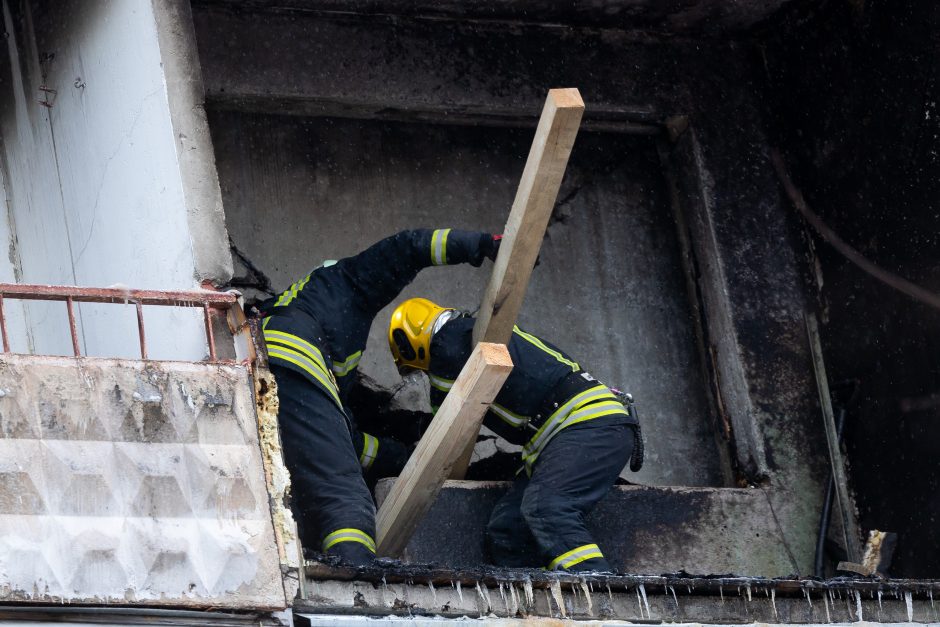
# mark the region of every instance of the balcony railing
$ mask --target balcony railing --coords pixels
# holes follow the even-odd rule
[[[216,344],[213,329],[213,316],[216,311],[225,311],[233,335],[244,333],[249,347],[253,346],[236,293],[209,291],[164,291],[117,288],[102,288],[0,283],[0,331],[4,353],[11,353],[3,302],[7,299],[52,301],[65,301],[67,311],[73,350],[76,357],[81,357],[74,303],[92,303],[135,304],[136,310],[141,359],[148,360],[143,306],[196,307],[202,308],[210,362],[223,362],[217,357]]]

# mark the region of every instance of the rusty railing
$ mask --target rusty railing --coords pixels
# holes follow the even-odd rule
[[[100,288],[0,283],[0,331],[4,353],[11,353],[4,310],[4,299],[55,301],[64,301],[66,305],[74,355],[81,356],[74,307],[74,303],[92,303],[135,304],[137,320],[141,359],[148,360],[143,310],[143,306],[202,307],[204,314],[205,331],[209,349],[209,362],[223,361],[217,358],[212,319],[213,310],[226,311],[230,328],[235,335],[240,330],[233,326],[233,321],[244,318],[237,300],[237,295],[229,292],[199,291],[164,291],[117,288]]]

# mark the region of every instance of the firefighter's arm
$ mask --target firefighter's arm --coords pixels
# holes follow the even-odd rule
[[[396,298],[403,288],[412,282],[421,269],[435,265],[449,265],[463,263],[479,266],[486,256],[494,260],[501,240],[492,234],[454,229],[416,229],[403,231],[382,240],[357,255],[341,260],[337,265],[362,297],[367,308],[376,312]]]
[[[385,477],[398,476],[410,456],[408,447],[395,439],[375,436],[354,429],[353,436],[354,448],[364,473],[371,473],[378,477]]]

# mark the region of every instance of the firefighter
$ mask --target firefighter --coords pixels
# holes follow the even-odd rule
[[[371,469],[385,476],[397,474],[408,458],[404,445],[359,431],[345,404],[374,317],[426,266],[466,263],[479,267],[486,256],[494,260],[500,239],[490,234],[449,229],[404,231],[382,240],[353,257],[324,262],[277,297],[261,304],[263,332],[271,369],[278,387],[279,419],[285,462],[291,474],[293,508],[303,546],[314,547],[357,565],[371,563],[375,553],[375,507],[362,473]]]
[[[511,567],[542,566],[550,569],[610,571],[610,566],[584,525],[585,516],[613,485],[638,445],[631,468],[637,471],[642,461],[639,427],[635,414],[622,403],[629,395],[619,396],[589,374],[566,353],[549,343],[515,326],[508,348],[514,368],[484,418],[484,425],[510,442],[522,446],[522,468],[509,492],[496,505],[488,523],[486,538],[491,558],[496,565]],[[389,329],[389,346],[400,371],[409,368],[424,370],[430,379],[431,406],[436,412],[471,353],[474,317],[417,297],[404,302],[393,312]]]

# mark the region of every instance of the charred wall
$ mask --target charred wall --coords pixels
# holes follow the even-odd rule
[[[268,245],[296,252],[297,266],[284,269],[285,276],[319,262],[295,242],[289,250],[270,228],[289,216],[307,216],[304,227],[324,251],[340,248],[339,229],[371,224],[357,197],[397,208],[377,215],[384,227],[443,218],[426,189],[450,181],[457,190],[467,187],[465,171],[478,176],[467,197],[479,205],[461,218],[467,227],[483,219],[498,227],[503,218],[494,211],[494,183],[507,179],[504,206],[508,204],[520,166],[508,156],[522,155],[549,86],[577,85],[588,106],[575,156],[587,174],[609,154],[617,177],[630,184],[622,192],[598,194],[599,184],[583,186],[570,216],[562,212],[546,239],[546,252],[556,247],[555,232],[576,231],[599,242],[622,242],[603,230],[591,231],[637,190],[662,199],[651,204],[675,235],[671,243],[648,247],[648,257],[663,261],[667,249],[677,250],[683,279],[663,287],[687,305],[694,329],[676,340],[702,375],[709,414],[700,417],[708,435],[670,465],[697,468],[716,448],[727,450],[720,484],[762,490],[780,539],[762,537],[760,548],[774,551],[776,567],[765,561],[765,574],[809,573],[826,466],[825,445],[803,322],[806,304],[800,272],[798,223],[783,207],[769,157],[765,120],[756,97],[760,77],[747,62],[751,45],[736,41],[660,37],[623,30],[525,22],[512,24],[410,15],[333,14],[248,7],[235,10],[229,2],[195,2],[193,11],[228,225],[239,247],[263,236]],[[600,343],[643,343],[663,329],[633,329],[601,320]],[[618,267],[638,251],[617,243],[597,267],[589,249],[578,249],[575,263],[593,270]],[[649,268],[640,263],[625,277],[609,271],[597,295],[631,292],[631,280],[650,280]],[[518,141],[518,149],[490,150],[500,165],[486,173],[487,153],[455,171],[449,164],[481,141],[499,147]],[[440,174],[416,168],[430,139],[438,145]],[[551,319],[551,304],[529,299],[526,312],[540,325]],[[327,156],[345,151],[363,174],[343,174]],[[628,204],[625,215],[610,224],[624,229],[641,214],[639,203]],[[561,257],[545,257],[538,276],[568,268]],[[377,234],[357,232],[346,238],[345,250],[360,248]],[[325,206],[342,200],[350,211],[332,215]],[[658,295],[622,307],[656,307]],[[268,205],[287,198],[295,204],[288,213]],[[695,541],[708,545],[707,521]],[[263,179],[269,195],[248,188]],[[324,209],[312,212],[311,199],[323,200]],[[286,136],[284,143],[270,142],[265,134]],[[620,356],[609,356],[613,368],[624,365]],[[286,144],[296,147],[292,154],[277,153]],[[330,215],[346,216],[344,224],[334,224]],[[653,325],[668,323],[669,309]],[[330,190],[345,176],[347,185]]]
[[[811,207],[845,240],[879,266],[935,292],[940,288],[940,122],[937,117],[940,4],[913,0],[854,1],[840,0],[793,13],[766,35],[756,64],[766,79],[765,104],[774,141],[783,147],[788,164]],[[935,532],[940,509],[940,395],[940,363],[936,358],[940,342],[940,312],[895,291],[862,272],[814,235],[816,273],[808,277],[818,290],[818,304],[824,320],[825,350],[831,381],[856,380],[860,386],[858,401],[848,408],[846,440],[862,526],[899,532],[899,542],[893,575],[908,577],[936,577],[940,571],[940,539]]]

